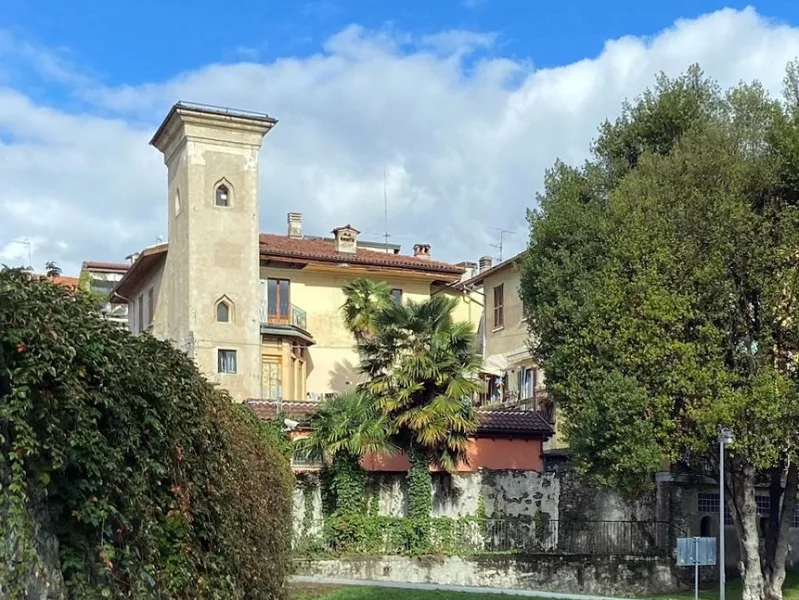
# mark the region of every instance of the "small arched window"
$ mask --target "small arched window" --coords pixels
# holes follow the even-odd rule
[[[706,516],[701,519],[700,524],[700,537],[712,537],[713,524],[711,516]]]
[[[181,201],[179,189],[176,189],[176,191],[174,201],[174,212],[175,216],[179,216],[181,209]]]
[[[216,320],[219,322],[224,322],[226,323],[230,321],[230,306],[224,301],[222,301],[217,304],[216,311]]]
[[[215,197],[215,202],[217,206],[226,207],[230,205],[230,197],[229,188],[225,184],[221,184],[216,188]]]

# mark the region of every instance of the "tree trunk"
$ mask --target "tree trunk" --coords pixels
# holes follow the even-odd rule
[[[786,564],[789,548],[789,538],[797,490],[797,466],[793,463],[788,469],[785,479],[785,485],[781,504],[772,504],[771,511],[772,522],[774,526],[770,527],[768,545],[769,551],[766,555],[763,567],[764,583],[764,600],[782,600],[782,588],[786,574]],[[772,503],[775,497],[772,493]]]
[[[741,562],[739,566],[743,583],[743,589],[742,600],[762,600],[764,591],[764,581],[760,557],[760,538],[758,530],[758,515],[755,497],[755,482],[756,472],[754,466],[747,462],[743,462],[733,478],[733,500],[738,518],[738,528],[741,551]]]

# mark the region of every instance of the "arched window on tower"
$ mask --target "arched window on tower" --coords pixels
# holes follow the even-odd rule
[[[230,321],[230,307],[228,303],[224,301],[220,301],[216,307],[216,320],[219,322],[224,322],[226,323]]]
[[[700,537],[712,537],[713,527],[713,519],[709,516],[704,516],[700,522]]]
[[[228,207],[230,204],[230,195],[229,188],[225,184],[221,184],[216,188],[215,197],[215,202],[217,206]]]

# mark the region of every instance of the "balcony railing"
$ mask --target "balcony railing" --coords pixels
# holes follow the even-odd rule
[[[292,304],[289,308],[288,312],[281,312],[278,308],[278,312],[270,311],[267,302],[262,300],[260,310],[260,319],[262,323],[273,325],[293,326],[307,331],[307,315],[305,311]]]

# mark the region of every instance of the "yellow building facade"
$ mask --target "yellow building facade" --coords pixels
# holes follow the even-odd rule
[[[364,241],[355,227],[340,224],[326,237],[304,235],[301,214],[289,212],[283,233],[259,233],[258,171],[260,142],[278,121],[266,115],[180,103],[172,108],[151,142],[163,154],[167,170],[168,241],[135,253],[131,265],[114,288],[112,302],[128,304],[128,326],[133,333],[148,332],[171,343],[191,356],[208,379],[229,390],[233,399],[314,400],[351,389],[360,379],[354,339],[345,327],[342,310],[345,286],[360,277],[387,282],[396,301],[421,300],[438,293],[459,298],[455,318],[471,322],[476,328],[483,310],[481,294],[470,294],[457,286],[469,273],[469,264],[454,265],[432,259],[428,244],[415,244],[412,254],[402,254],[399,246]]]

